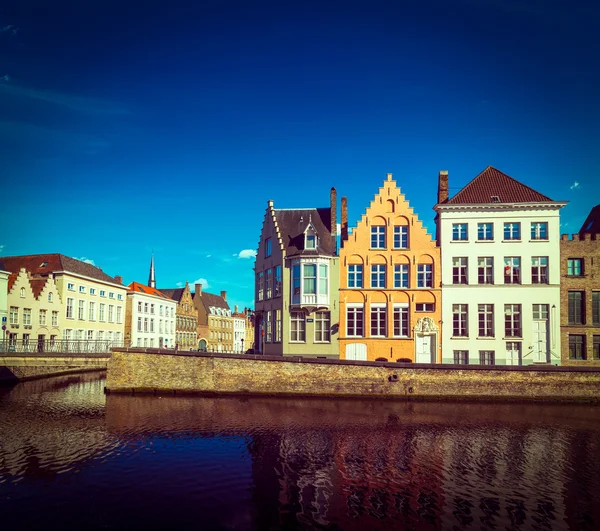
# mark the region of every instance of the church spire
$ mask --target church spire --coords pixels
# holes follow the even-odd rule
[[[155,272],[154,261],[154,256],[152,252],[152,254],[150,268],[149,280],[148,281],[148,286],[152,288],[156,288]]]

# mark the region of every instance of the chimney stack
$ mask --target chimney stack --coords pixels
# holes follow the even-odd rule
[[[347,202],[347,197],[342,197],[341,202],[341,246],[343,246],[343,242],[348,239],[348,225]]]
[[[449,194],[448,179],[448,170],[442,170],[439,172],[438,183],[438,199],[437,203],[440,204],[447,202]]]
[[[331,217],[330,221],[331,225],[331,234],[333,246],[334,254],[337,254],[337,193],[335,187],[332,187],[330,191],[330,213]]]
[[[226,291],[221,291],[220,294],[222,298],[226,301]]]
[[[122,276],[118,275],[114,277],[115,282],[122,285],[123,284],[123,280]]]
[[[197,295],[201,295],[202,293],[202,284],[195,284],[195,294]]]
[[[237,314],[238,314],[238,305],[235,305],[234,308],[234,313]]]

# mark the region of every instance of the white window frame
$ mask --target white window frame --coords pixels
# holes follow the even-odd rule
[[[409,305],[406,303],[393,303],[393,337],[406,338],[410,337],[410,324]]]
[[[410,282],[410,278],[409,271],[410,271],[409,264],[394,264],[394,288],[399,289],[409,289]]]
[[[387,329],[388,325],[387,320],[387,307],[385,303],[372,303],[370,306],[370,337],[377,338],[382,338],[387,337]]]
[[[364,304],[346,304],[346,333],[347,337],[364,337],[365,319]]]

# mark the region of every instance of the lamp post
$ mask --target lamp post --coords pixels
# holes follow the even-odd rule
[[[244,339],[242,336],[241,341],[241,352],[243,355],[244,351]]]

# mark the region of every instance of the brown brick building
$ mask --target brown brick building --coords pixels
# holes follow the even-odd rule
[[[168,297],[177,302],[176,319],[176,344],[179,349],[184,350],[195,350],[198,348],[197,331],[198,311],[194,305],[188,282],[186,281],[185,287],[172,289],[161,289],[160,291]]]
[[[562,365],[588,365],[600,366],[600,205],[597,205],[590,213],[578,234],[573,234],[571,240],[566,233],[562,235],[560,244],[561,260],[561,329]]]
[[[198,349],[210,352],[233,352],[233,341],[234,337],[233,320],[231,309],[226,301],[226,291],[221,291],[219,295],[203,292],[201,284],[195,284],[195,292],[193,296],[194,305],[198,312],[197,330],[198,334]]]

